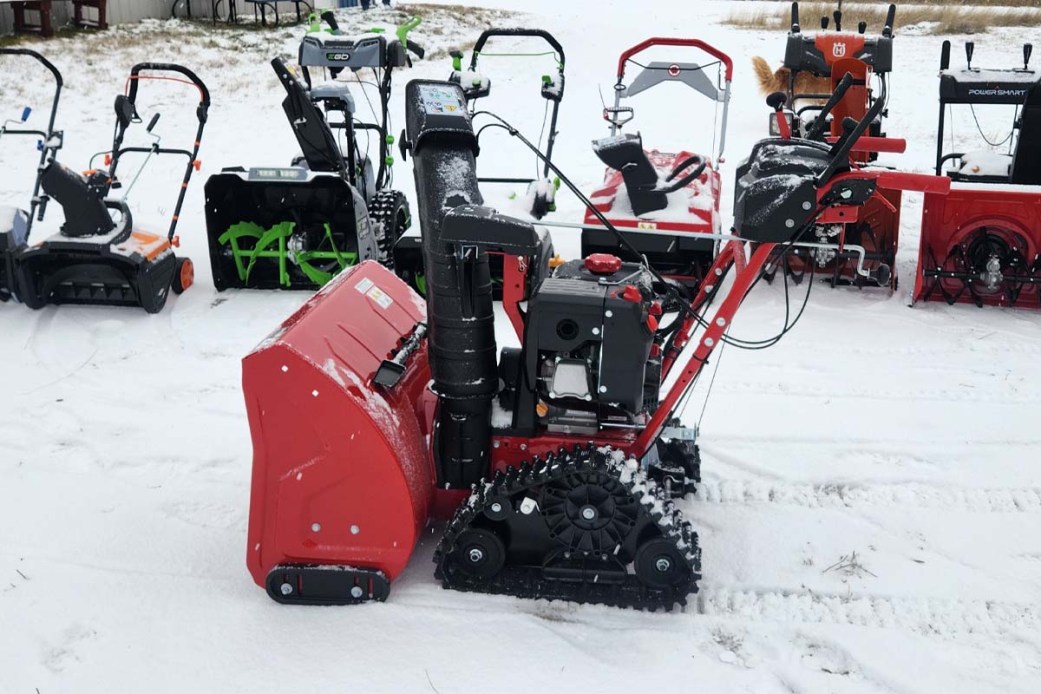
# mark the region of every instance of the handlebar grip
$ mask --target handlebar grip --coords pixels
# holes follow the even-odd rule
[[[425,50],[420,46],[414,42],[410,40],[406,40],[406,48],[410,51],[414,53],[418,58],[423,59],[425,56]]]

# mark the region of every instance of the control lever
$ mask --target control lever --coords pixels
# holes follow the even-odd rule
[[[791,139],[791,129],[788,122],[783,113],[783,108],[787,101],[787,97],[785,92],[774,92],[767,96],[766,101],[767,106],[774,110],[779,134],[782,139]]]
[[[1032,48],[1033,48],[1031,43],[1025,43],[1023,47],[1024,66],[1024,70],[1029,70],[1029,63],[1032,53]]]
[[[861,34],[865,34],[866,32],[867,26],[867,22],[865,21],[860,21],[858,25],[858,33]]]
[[[967,67],[970,71],[972,69],[971,64],[972,58],[974,51],[974,41],[968,41],[965,45],[965,50],[967,62]]]
[[[842,18],[842,14],[841,10],[836,9],[833,14],[835,29],[838,33],[842,31],[841,24]]]
[[[888,9],[886,18],[882,33],[883,37],[891,38],[893,34],[893,27],[895,22],[896,6],[895,4],[890,4]]]
[[[851,73],[847,72],[838,83],[834,91],[818,114],[806,135],[806,139],[817,139],[823,132],[827,116],[835,106],[839,103],[853,83],[853,77]]]
[[[827,29],[829,25],[829,18],[826,16],[822,16],[820,22],[822,31],[823,30],[827,30]]]
[[[799,11],[798,6],[798,2],[792,2],[791,19],[791,33],[796,34],[800,33]]]
[[[948,70],[950,66],[951,42],[948,40],[944,40],[941,50],[940,71]]]

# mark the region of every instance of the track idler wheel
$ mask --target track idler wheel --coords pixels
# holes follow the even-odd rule
[[[485,529],[475,528],[463,532],[458,538],[455,553],[455,562],[463,572],[479,580],[487,580],[499,573],[505,563],[506,557],[506,550],[503,542],[495,533]]]
[[[656,589],[677,588],[691,581],[691,567],[677,549],[675,543],[659,537],[643,542],[637,551],[634,563],[634,571],[639,580],[649,587]]]

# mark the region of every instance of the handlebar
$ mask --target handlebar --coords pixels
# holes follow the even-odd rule
[[[617,75],[619,83],[624,79],[625,65],[630,58],[652,46],[680,46],[697,48],[719,59],[725,65],[725,78],[727,82],[732,81],[733,71],[733,63],[730,57],[718,49],[698,39],[687,39],[656,37],[652,37],[628,49],[621,54],[618,63]]]
[[[58,89],[63,88],[63,77],[56,67],[46,58],[37,52],[30,49],[18,48],[0,48],[0,55],[18,55],[30,57],[41,63],[54,76]]]
[[[561,45],[549,32],[539,29],[515,28],[490,28],[481,33],[472,51],[470,70],[476,72],[478,57],[488,39],[496,36],[541,38],[552,47],[559,57],[560,71],[563,72],[565,61],[565,54]]]
[[[171,63],[141,63],[133,66],[129,80],[129,89],[127,95],[131,102],[135,102],[138,89],[138,83],[142,78],[141,73],[145,71],[160,72],[171,72],[179,74],[188,79],[200,92],[200,103],[197,112],[197,116],[200,122],[204,122],[211,103],[209,90],[203,81],[191,70],[183,66]]]

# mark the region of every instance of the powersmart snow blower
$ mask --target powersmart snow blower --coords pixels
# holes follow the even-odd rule
[[[63,132],[55,130],[58,106],[63,85],[63,77],[57,68],[42,55],[32,50],[19,48],[0,48],[0,56],[25,57],[40,63],[53,76],[55,87],[46,130],[24,128],[32,113],[31,107],[24,107],[17,118],[6,120],[0,127],[0,140],[13,136],[26,136],[37,138],[37,148],[40,154],[28,211],[7,207],[0,207],[0,301],[7,301],[13,296],[16,275],[14,266],[16,255],[27,245],[33,224],[43,218],[46,209],[47,195],[41,194],[42,174],[63,144]]]
[[[717,242],[711,237],[721,232],[720,202],[721,178],[718,166],[723,160],[733,68],[732,59],[722,51],[699,39],[651,38],[623,52],[618,61],[614,105],[604,107],[604,118],[610,123],[610,136],[593,142],[594,151],[607,168],[604,184],[591,195],[596,211],[586,210],[581,239],[583,256],[600,252],[617,253],[630,262],[639,259],[625,251],[599,221],[597,212],[606,216],[615,227],[622,229],[629,243],[658,270],[691,287],[696,287],[704,278],[715,257]],[[641,133],[621,133],[623,127],[634,119],[634,107],[622,103],[649,89],[671,83],[682,85],[707,98],[715,105],[710,131],[707,117],[691,118],[692,130],[700,130],[712,137],[710,152],[699,154],[687,150],[673,153],[644,149]],[[635,57],[656,45],[698,50],[698,55],[708,55],[709,62],[655,61],[641,65]],[[626,84],[626,68],[631,63],[641,70]]]
[[[950,68],[950,42],[944,42],[941,54],[936,165],[936,175],[946,174],[953,181],[949,195],[927,195],[924,202],[918,268],[912,301],[925,300],[1037,308],[1041,307],[1041,73],[1029,68],[1032,44],[1023,45],[1023,67],[1001,69],[972,68],[973,42],[966,43],[966,68]],[[979,128],[979,136],[993,147],[1008,144],[1004,152],[992,149],[944,153],[945,111],[953,104],[1005,106],[1011,117],[1008,135],[995,145]],[[942,171],[948,162],[952,169]]]
[[[230,168],[209,179],[205,187],[209,246],[214,283],[218,291],[231,287],[309,289],[321,286],[346,267],[371,258],[391,267],[393,244],[412,223],[405,195],[393,188],[389,103],[394,68],[411,65],[407,52],[423,57],[423,49],[407,38],[407,33],[421,22],[415,17],[399,27],[395,41],[371,32],[352,38],[341,33],[331,12],[322,14],[327,30],[312,15],[312,27],[301,43],[299,56],[304,82],[295,77],[279,57],[271,63],[287,94],[282,106],[303,152],[287,167]],[[373,70],[379,93],[378,113],[374,110],[375,123],[358,120],[355,100],[347,82],[334,79],[343,71],[354,73],[366,68]],[[326,68],[333,80],[319,84],[313,83],[309,68]],[[370,156],[368,143],[376,140],[377,160]]]
[[[514,28],[489,28],[481,33],[472,50],[468,68],[463,67],[464,52],[455,50],[450,53],[453,67],[448,81],[460,85],[464,93],[468,110],[473,115],[477,110],[478,100],[491,95],[491,78],[480,71],[479,56],[525,58],[551,56],[557,65],[554,73],[542,75],[539,83],[541,96],[546,103],[535,160],[536,168],[542,173],[540,178],[520,176],[478,176],[478,183],[527,185],[525,200],[528,212],[534,219],[541,219],[555,208],[555,195],[559,182],[553,182],[550,177],[550,165],[557,136],[558,117],[565,86],[565,53],[559,41],[550,33],[540,29]],[[402,235],[395,247],[394,254],[397,274],[423,293],[425,289],[422,242],[418,232]],[[485,48],[493,39],[534,39],[549,46],[549,51],[542,53],[521,52],[493,53]],[[501,298],[502,269],[498,257],[492,257],[492,271],[495,299]],[[477,130],[479,137],[483,128]]]
[[[821,33],[804,33],[801,29],[798,2],[792,2],[790,31],[787,37],[784,64],[790,70],[786,92],[772,95],[768,102],[774,110],[770,117],[770,130],[772,134],[817,141],[831,146],[843,137],[847,129],[871,110],[875,115],[866,133],[850,151],[851,162],[866,164],[876,159],[879,153],[902,153],[907,147],[904,139],[887,137],[882,130],[884,117],[888,114],[888,81],[892,69],[893,35],[896,7],[890,4],[880,35],[868,36],[866,22],[859,22],[856,33],[842,30],[842,10],[834,11],[834,31],[828,32],[829,17],[821,18]],[[818,225],[813,233],[820,247],[803,247],[767,265],[767,280],[771,281],[779,270],[798,282],[809,272],[828,280],[832,285],[879,286],[896,290],[895,256],[897,251],[902,197],[898,190],[884,189],[870,200],[855,224],[844,220]],[[808,93],[800,89],[803,74],[830,80],[831,90]],[[870,272],[866,275],[859,270],[862,261]],[[879,108],[873,108],[877,101],[883,101]]]
[[[108,169],[93,169],[81,175],[50,158],[39,175],[43,191],[63,208],[65,220],[58,234],[36,244],[22,246],[13,250],[13,294],[34,310],[51,303],[139,306],[153,314],[163,309],[170,291],[181,293],[193,283],[194,273],[190,259],[175,256],[177,223],[192,174],[200,166],[198,154],[211,100],[205,84],[190,70],[177,64],[143,63],[134,66],[127,81],[127,91],[115,99],[116,121],[111,152],[104,152]],[[144,129],[153,142],[150,146],[124,146],[124,138],[133,125],[143,123],[136,106],[140,82],[147,80],[177,81],[194,87],[200,96],[196,111],[198,126],[191,149],[165,148],[155,130],[161,114],[154,114]],[[155,233],[134,227],[127,197],[151,158],[167,155],[188,159],[167,233]],[[123,188],[117,169],[126,154],[146,155],[143,162],[121,197],[111,197],[111,191]]]
[[[944,178],[850,168],[848,152],[870,122],[864,119],[835,148],[794,140],[760,142],[739,185],[737,217],[740,236],[729,236],[709,273],[720,278],[733,266],[738,270],[732,286],[710,317],[707,301],[718,288],[703,284],[676,316],[661,315],[663,301],[679,302],[675,288],[652,268],[603,253],[549,268],[548,237],[530,223],[485,208],[476,175],[477,140],[460,86],[448,82],[412,81],[406,88],[407,142],[413,161],[427,272],[426,302],[387,269],[371,261],[340,274],[243,360],[243,381],[254,451],[247,561],[253,579],[280,603],[348,604],[387,599],[391,581],[402,572],[430,518],[449,520],[434,554],[436,575],[445,587],[459,590],[654,609],[670,608],[696,590],[702,564],[696,533],[670,499],[691,490],[700,476],[696,431],[677,420],[683,400],[717,345],[736,341],[726,334],[736,311],[774,251],[795,246],[822,214],[856,214],[884,176],[916,189],[949,184]],[[521,347],[497,350],[488,256],[501,255],[505,274],[503,307]],[[555,167],[550,168],[578,197],[582,193]],[[748,258],[745,242],[760,243]]]

